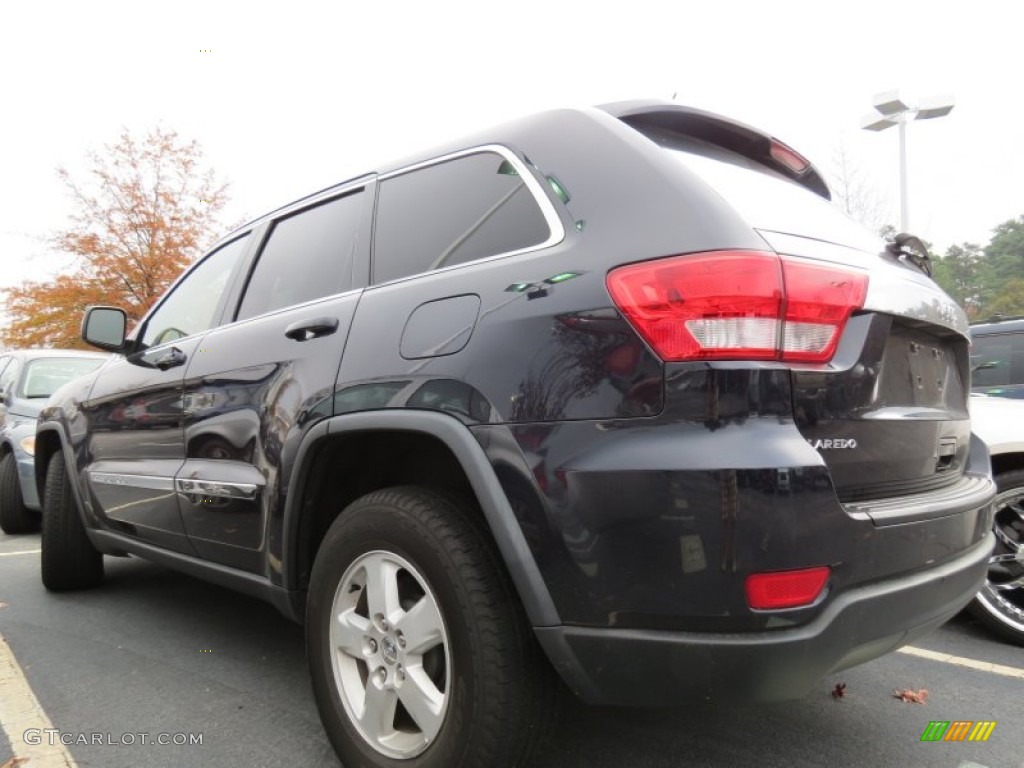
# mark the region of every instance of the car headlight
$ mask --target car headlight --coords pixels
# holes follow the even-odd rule
[[[20,446],[22,450],[30,456],[34,456],[35,444],[35,435],[31,435],[24,438],[20,441]]]

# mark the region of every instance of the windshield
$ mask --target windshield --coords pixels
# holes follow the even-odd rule
[[[755,229],[791,234],[844,245],[875,253],[884,249],[884,242],[822,197],[756,162],[741,155],[703,141],[656,129],[644,129],[644,134],[667,150],[672,157],[703,180],[741,215]]]
[[[90,357],[84,358],[46,358],[30,361],[27,365],[18,394],[25,398],[48,398],[62,385],[95,369],[103,362],[103,358]]]

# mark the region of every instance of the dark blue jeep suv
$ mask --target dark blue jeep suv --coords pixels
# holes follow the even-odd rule
[[[98,585],[105,555],[139,556],[265,598],[306,627],[313,687],[325,728],[346,767],[470,768],[526,765],[552,719],[559,679],[587,702],[649,705],[728,696],[774,700],[803,696],[822,676],[884,654],[941,624],[969,602],[984,582],[992,540],[990,459],[971,431],[966,404],[970,372],[967,319],[906,251],[878,240],[836,212],[820,173],[798,153],[770,136],[725,118],[674,104],[637,102],[539,114],[398,162],[296,201],[234,231],[191,267],[130,334],[119,309],[92,307],[83,321],[84,339],[115,354],[97,372],[59,390],[41,416],[35,448],[37,483],[44,500],[42,577],[51,591]]]

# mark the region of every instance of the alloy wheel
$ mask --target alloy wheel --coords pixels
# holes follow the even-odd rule
[[[998,494],[995,503],[994,531],[996,538],[996,546],[989,562],[989,569],[985,584],[977,596],[978,604],[995,619],[1011,631],[1024,637],[1024,487],[1014,487]]]
[[[376,550],[361,555],[346,569],[333,599],[330,632],[331,661],[338,692],[353,726],[367,743],[382,754],[395,760],[417,757],[432,744],[443,724],[450,697],[451,657],[448,635],[436,598],[422,574],[407,560],[391,552]]]

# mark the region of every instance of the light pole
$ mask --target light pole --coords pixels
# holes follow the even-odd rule
[[[900,99],[898,91],[891,91],[876,95],[873,102],[876,112],[863,117],[861,127],[866,130],[881,131],[894,126],[899,126],[900,180],[900,226],[902,232],[909,232],[906,132],[906,124],[909,119],[930,119],[948,115],[954,106],[952,96],[936,97],[922,101],[919,106],[910,106]]]

